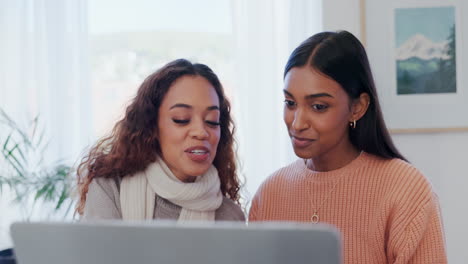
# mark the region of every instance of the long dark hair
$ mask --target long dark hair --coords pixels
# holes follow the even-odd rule
[[[346,31],[339,31],[337,32],[324,32],[316,34],[302,42],[291,54],[285,67],[284,76],[294,67],[301,67],[307,65],[326,75],[341,85],[341,86],[352,100],[357,99],[363,93],[367,93],[370,98],[370,103],[367,111],[364,116],[360,119],[355,129],[349,129],[349,135],[351,143],[358,149],[387,159],[398,158],[407,161],[399,152],[395,146],[389,134],[384,121],[368,59],[365,49],[358,39],[353,35]]]
[[[136,96],[126,110],[125,117],[115,125],[110,135],[100,140],[91,149],[88,155],[83,158],[77,170],[79,199],[77,210],[79,214],[83,213],[89,185],[94,177],[120,177],[129,176],[145,169],[150,163],[154,162],[161,153],[160,144],[156,135],[159,113],[159,109],[164,97],[174,82],[183,76],[200,76],[206,79],[214,88],[219,98],[220,108],[220,123],[221,135],[213,165],[217,168],[221,184],[221,191],[223,195],[239,203],[239,197],[240,182],[236,173],[236,169],[233,133],[235,129],[230,113],[230,104],[225,95],[221,84],[217,76],[208,66],[201,64],[194,64],[184,59],[179,59],[169,63],[146,78],[139,88]]]

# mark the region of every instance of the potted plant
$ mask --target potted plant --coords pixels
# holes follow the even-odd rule
[[[40,207],[40,211],[44,214],[51,216],[60,213],[62,218],[67,217],[74,203],[70,196],[71,192],[72,181],[70,177],[71,167],[64,162],[60,161],[49,163],[44,162],[44,154],[48,145],[44,137],[44,130],[39,128],[39,118],[35,117],[24,129],[11,119],[4,110],[0,108],[0,197],[3,201],[7,190],[9,194],[7,198],[23,212],[22,220],[30,220],[36,207]],[[0,251],[0,263],[11,264],[16,263],[13,248],[9,248]],[[8,212],[0,212],[5,216]]]
[[[47,148],[48,144],[44,137],[44,129],[40,129],[39,118],[37,117],[30,122],[27,126],[23,128],[10,118],[4,110],[0,108],[0,197],[5,194],[5,188],[7,187],[11,197],[11,201],[20,207],[26,214],[24,220],[29,220],[35,207],[41,206],[41,211],[47,210],[50,216],[61,212],[63,217],[68,216],[74,201],[70,198],[72,182],[70,175],[71,166],[60,160],[53,163],[46,163],[44,160],[44,154]]]

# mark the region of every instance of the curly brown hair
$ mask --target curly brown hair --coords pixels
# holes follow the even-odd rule
[[[129,176],[144,170],[161,155],[160,145],[156,134],[160,106],[166,94],[174,82],[183,76],[200,76],[206,79],[214,88],[219,98],[220,108],[220,123],[221,135],[213,165],[217,168],[221,184],[221,191],[224,196],[231,199],[239,204],[240,181],[236,173],[236,164],[234,146],[234,133],[235,127],[230,114],[230,104],[225,95],[221,84],[217,76],[208,66],[197,63],[193,64],[186,59],[178,59],[167,64],[146,78],[139,88],[136,96],[126,110],[125,116],[117,122],[109,136],[100,139],[82,159],[77,169],[79,200],[75,211],[83,215],[89,185],[94,178],[101,177],[111,178]]]

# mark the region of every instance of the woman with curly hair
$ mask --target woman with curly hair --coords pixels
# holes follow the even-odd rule
[[[234,126],[230,114],[230,106],[218,77],[207,65],[195,64],[183,59],[172,61],[145,79],[140,87],[135,98],[127,108],[124,118],[116,124],[110,136],[101,139],[82,160],[78,168],[78,183],[80,199],[76,210],[85,220],[104,219],[140,220],[147,219],[176,219],[180,221],[198,220],[203,221],[245,221],[244,214],[239,205],[239,195],[240,183],[236,173],[233,132]]]

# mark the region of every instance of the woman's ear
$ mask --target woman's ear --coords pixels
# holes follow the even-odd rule
[[[370,103],[370,96],[366,93],[360,93],[362,94],[358,98],[354,100],[352,107],[352,111],[351,118],[350,122],[357,121],[362,118],[367,111]]]

